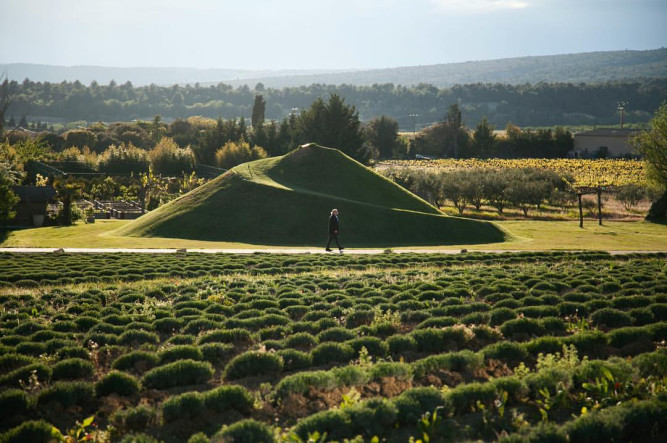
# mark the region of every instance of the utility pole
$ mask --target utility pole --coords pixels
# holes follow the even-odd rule
[[[629,103],[627,102],[621,101],[617,103],[617,108],[620,113],[620,129],[623,129],[624,119],[624,114],[625,106]]]

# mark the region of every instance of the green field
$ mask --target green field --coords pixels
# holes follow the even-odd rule
[[[446,250],[466,248],[470,250],[606,250],[615,251],[667,251],[667,226],[643,222],[605,222],[603,226],[598,226],[596,222],[587,222],[582,230],[576,221],[520,221],[498,221],[493,223],[507,233],[510,240],[502,243],[476,244],[457,244],[425,247],[420,245],[418,249]],[[69,227],[48,227],[7,231],[0,246],[5,247],[86,248],[162,248],[217,249],[248,249],[274,247],[272,245],[193,240],[187,239],[151,237],[129,237],[120,234],[119,228],[129,225],[130,221],[114,220],[99,220],[92,224],[79,224]],[[322,249],[327,239],[324,232],[320,242]],[[345,232],[341,236],[341,241],[345,242]]]
[[[89,418],[81,433],[99,441],[251,441],[255,442],[358,441],[464,441],[666,441],[667,432],[667,266],[664,254],[631,254],[615,256],[599,252],[527,252],[514,253],[334,255],[228,254],[0,254],[0,437],[0,441],[50,441],[53,425],[63,434]]]

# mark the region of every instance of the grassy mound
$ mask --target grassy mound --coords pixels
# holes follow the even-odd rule
[[[118,233],[129,236],[182,238],[188,239],[238,242],[263,245],[320,246],[326,241],[328,216],[333,207],[340,210],[341,242],[346,246],[392,246],[487,243],[504,241],[506,234],[491,223],[443,216],[436,208],[385,178],[360,164],[339,151],[310,144],[300,148],[284,156],[260,160],[240,165],[218,178],[123,227]]]

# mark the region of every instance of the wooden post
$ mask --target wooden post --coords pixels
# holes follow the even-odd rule
[[[582,194],[580,190],[578,193],[577,191],[579,210],[579,218],[580,222],[579,224],[580,228],[583,228],[583,215],[582,198]]]
[[[601,199],[602,189],[601,187],[597,187],[597,193],[598,211],[598,215],[599,225],[602,226],[602,204]]]

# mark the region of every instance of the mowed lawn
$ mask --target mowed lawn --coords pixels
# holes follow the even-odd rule
[[[667,225],[654,224],[643,222],[604,222],[603,226],[599,226],[596,221],[586,221],[583,229],[578,227],[578,221],[533,221],[514,220],[494,222],[499,226],[509,232],[514,239],[508,242],[470,245],[463,244],[442,246],[417,247],[424,250],[452,250],[464,248],[474,250],[598,250],[621,251],[667,251]],[[0,247],[95,248],[157,248],[222,249],[250,249],[264,246],[240,243],[203,241],[169,238],[149,238],[129,237],[118,235],[115,231],[131,221],[99,220],[93,224],[79,224],[69,227],[47,227],[4,231],[0,239]],[[326,226],[323,226],[322,245],[326,242]],[[345,234],[341,233],[341,241],[345,241]]]

